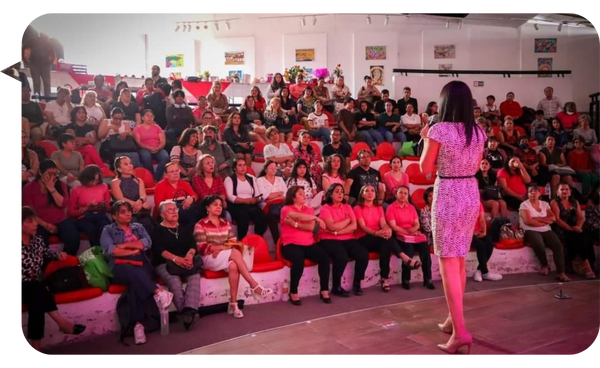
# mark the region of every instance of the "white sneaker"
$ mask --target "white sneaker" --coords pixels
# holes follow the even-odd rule
[[[146,339],[144,326],[140,324],[136,324],[134,328],[134,340],[136,345],[138,345],[146,343]]]
[[[493,273],[492,272],[488,272],[488,273],[482,275],[483,279],[491,281],[499,281],[503,279],[502,275]]]
[[[482,276],[482,274],[480,270],[476,270],[474,275],[473,277],[474,281],[478,282],[482,282],[483,281]]]
[[[172,301],[173,295],[172,293],[165,290],[162,290],[158,292],[158,293],[154,295],[155,302],[156,302],[159,309],[168,309]]]

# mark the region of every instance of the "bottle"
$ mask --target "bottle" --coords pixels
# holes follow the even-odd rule
[[[161,323],[161,335],[168,335],[169,333],[169,314],[168,309],[164,308],[166,309],[160,309]]]
[[[289,298],[289,283],[287,279],[284,279],[284,281],[282,285],[282,301],[287,302]]]
[[[549,197],[550,199],[551,197],[551,188],[550,183],[547,183],[545,187],[545,195]]]

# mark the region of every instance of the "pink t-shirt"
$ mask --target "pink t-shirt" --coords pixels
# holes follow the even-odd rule
[[[332,219],[336,223],[344,220],[347,218],[356,219],[355,215],[351,207],[347,204],[341,204],[340,206],[330,205],[324,205],[321,209],[319,217],[324,220],[328,219]],[[353,233],[351,233],[340,235],[336,235],[327,231],[321,229],[320,234],[321,239],[342,240],[356,239]]]
[[[142,125],[139,125],[134,128],[134,134],[139,134],[141,143],[150,147],[155,148],[160,145],[160,133],[162,130],[160,126],[156,124],[152,124],[148,129],[143,128]]]
[[[297,245],[310,246],[315,243],[312,231],[307,231],[295,228],[284,221],[287,216],[290,212],[297,212],[310,215],[314,215],[314,210],[308,206],[303,206],[301,210],[298,210],[294,205],[288,205],[283,207],[280,214],[281,226],[281,238],[284,246],[291,244]],[[299,221],[297,222],[301,223],[303,222]]]
[[[418,219],[418,215],[414,206],[408,203],[405,204],[403,208],[396,202],[387,207],[386,218],[387,222],[394,220],[397,226],[401,228],[406,229],[410,228],[414,223],[415,219]]]
[[[401,180],[397,181],[392,174],[392,172],[385,173],[384,180],[386,187],[386,199],[394,197],[394,190],[400,186],[404,186],[409,187],[409,177],[407,173],[402,173]]]
[[[77,217],[80,209],[86,207],[89,203],[94,202],[98,204],[104,202],[106,211],[110,210],[110,195],[108,187],[105,183],[103,183],[90,187],[88,187],[83,185],[75,187],[71,192],[68,211],[69,216],[73,217]]]
[[[379,206],[375,206],[365,207],[358,205],[353,209],[357,220],[363,219],[367,227],[372,230],[376,231],[380,230],[380,219],[384,217],[383,207]],[[358,225],[355,233],[355,237],[359,238],[363,237],[367,235]]]
[[[326,173],[322,175],[324,176],[322,177],[326,177],[331,185],[338,183],[339,184],[344,185],[344,180],[342,180],[339,176],[335,177],[330,176],[330,175]]]

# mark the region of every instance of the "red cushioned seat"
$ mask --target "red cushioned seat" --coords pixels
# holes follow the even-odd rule
[[[363,142],[356,142],[352,148],[351,155],[351,161],[357,160],[358,158],[358,152],[363,149],[365,149],[369,150],[370,153],[371,151],[371,150],[367,143]],[[374,159],[373,156],[372,159]]]
[[[420,188],[419,188],[412,193],[411,198],[413,203],[419,210],[423,209],[426,205],[426,203],[423,197],[425,190],[426,189]]]
[[[250,234],[242,239],[242,243],[254,247],[254,263],[253,267],[252,272],[267,272],[277,270],[283,268],[283,262],[278,260],[274,260],[270,257],[268,246],[266,242],[262,236],[255,234]]]
[[[155,183],[154,178],[151,172],[146,169],[142,167],[139,167],[134,169],[134,173],[135,177],[143,181],[145,186],[146,192],[149,195],[154,193],[155,187]]]
[[[50,158],[52,153],[58,150],[57,146],[52,142],[47,140],[37,141],[36,145],[43,148],[45,151],[47,159],[48,158]]]
[[[280,238],[276,246],[276,255],[278,259],[279,260],[286,266],[291,268],[291,262],[284,258],[281,252],[281,248],[283,245],[282,243],[282,239]],[[315,266],[317,264],[307,259],[303,262],[305,267]]]
[[[59,236],[57,235],[50,235],[49,240],[49,245],[52,244],[56,244],[61,243],[61,240]]]
[[[292,128],[293,140],[296,141],[298,140],[298,132],[301,130],[305,129],[303,125],[301,124],[295,124],[291,126],[293,127]]]
[[[430,179],[427,179],[425,175],[422,174],[418,164],[410,164],[406,169],[406,174],[408,174],[410,183],[418,185],[433,185],[435,181],[436,171],[433,172]]]
[[[420,157],[418,156],[404,156],[401,158],[405,161],[420,161]]]
[[[92,287],[69,292],[59,293],[53,295],[56,304],[64,304],[77,302],[92,299],[101,296],[103,293],[102,289],[98,287]]]
[[[217,271],[203,270],[203,277],[207,279],[216,279],[228,277],[228,273],[224,271]]]
[[[101,174],[103,178],[111,178],[111,179],[116,177],[116,174],[105,166],[104,166],[102,167],[101,168]]]
[[[369,260],[378,260],[379,258],[379,253],[375,252],[369,252]]]
[[[328,123],[330,127],[332,127],[337,126],[337,122],[336,122],[334,117],[330,112],[326,110],[322,110],[322,112],[326,115],[328,119]]]
[[[383,179],[386,173],[391,171],[391,167],[388,162],[379,167],[379,171],[381,175],[381,176]]]
[[[263,155],[264,151],[264,148],[266,144],[261,142],[254,142],[254,149],[252,155],[252,161],[255,162],[259,163],[263,163],[266,161]]]
[[[385,142],[383,142],[377,146],[376,152],[376,156],[380,159],[388,161],[393,157],[395,156],[395,152],[394,148],[391,143]]]
[[[247,173],[256,177],[256,174],[254,170],[251,166],[247,166]]]
[[[111,294],[121,294],[127,291],[128,286],[119,284],[110,284],[108,288],[108,292]]]
[[[527,136],[527,134],[524,128],[520,127],[521,126],[514,125],[514,128],[517,132],[519,137],[520,136]]]
[[[52,274],[60,269],[67,267],[79,266],[79,261],[77,257],[69,255],[63,260],[50,261],[44,271],[44,277],[47,278]]]
[[[499,242],[495,243],[495,248],[500,249],[506,250],[519,249],[524,248],[524,241],[521,239],[501,239]]]

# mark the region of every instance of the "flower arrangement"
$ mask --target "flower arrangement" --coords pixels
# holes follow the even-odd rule
[[[286,68],[284,72],[284,79],[294,84],[296,77],[299,73],[303,75],[308,72],[302,67],[298,65],[294,65],[294,66],[290,68]]]
[[[312,73],[315,78],[319,79],[322,77],[324,78],[328,76],[329,74],[328,69],[326,68],[320,68],[313,70],[313,73]]]
[[[337,64],[333,72],[332,73],[332,77],[334,78],[338,78],[343,75],[343,70],[341,68],[341,64]]]
[[[203,74],[205,80],[208,81],[209,81],[211,75],[209,70],[205,70]]]

